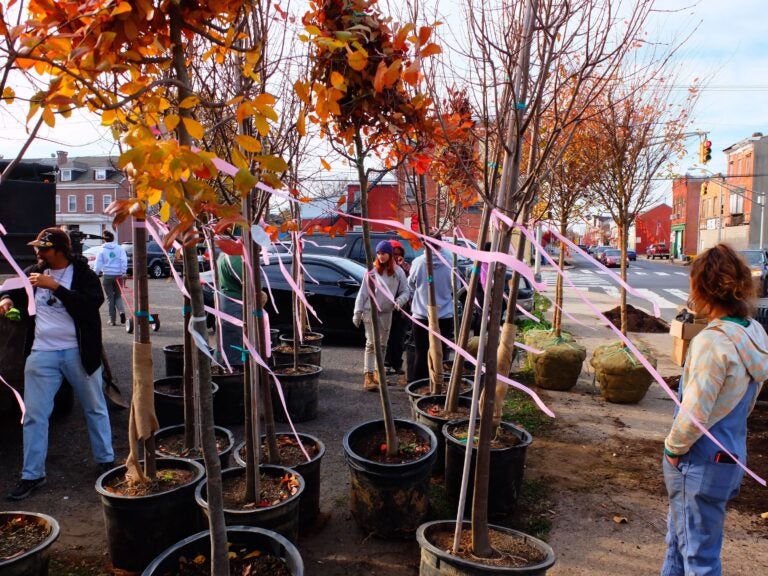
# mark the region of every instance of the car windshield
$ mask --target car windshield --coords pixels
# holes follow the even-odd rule
[[[620,257],[621,253],[620,250],[606,250],[605,253],[606,256],[616,257]]]
[[[762,252],[755,250],[751,251],[745,251],[739,252],[744,258],[749,266],[759,266],[763,264]]]

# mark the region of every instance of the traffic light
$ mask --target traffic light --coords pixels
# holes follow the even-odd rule
[[[703,140],[700,144],[699,157],[699,164],[707,164],[711,160],[712,156],[712,145],[711,141],[707,140]]]
[[[411,223],[410,221],[411,230],[419,232],[419,224],[418,215],[413,213],[410,217]]]
[[[705,195],[707,194],[708,186],[707,182],[703,182],[701,185],[701,195]]]

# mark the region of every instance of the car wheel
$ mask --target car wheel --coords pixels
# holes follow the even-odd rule
[[[149,273],[150,277],[157,279],[158,278],[162,278],[164,274],[162,265],[158,262],[154,262],[156,263],[151,264],[149,268]]]

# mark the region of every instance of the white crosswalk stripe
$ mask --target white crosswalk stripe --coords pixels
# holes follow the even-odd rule
[[[661,308],[677,308],[678,304],[674,303],[670,301],[653,291],[649,289],[637,289],[638,292],[651,301],[657,304]]]

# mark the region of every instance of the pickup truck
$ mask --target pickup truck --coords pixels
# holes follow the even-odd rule
[[[669,259],[670,255],[669,248],[664,244],[652,244],[647,247],[646,252],[647,259],[664,258]]]

